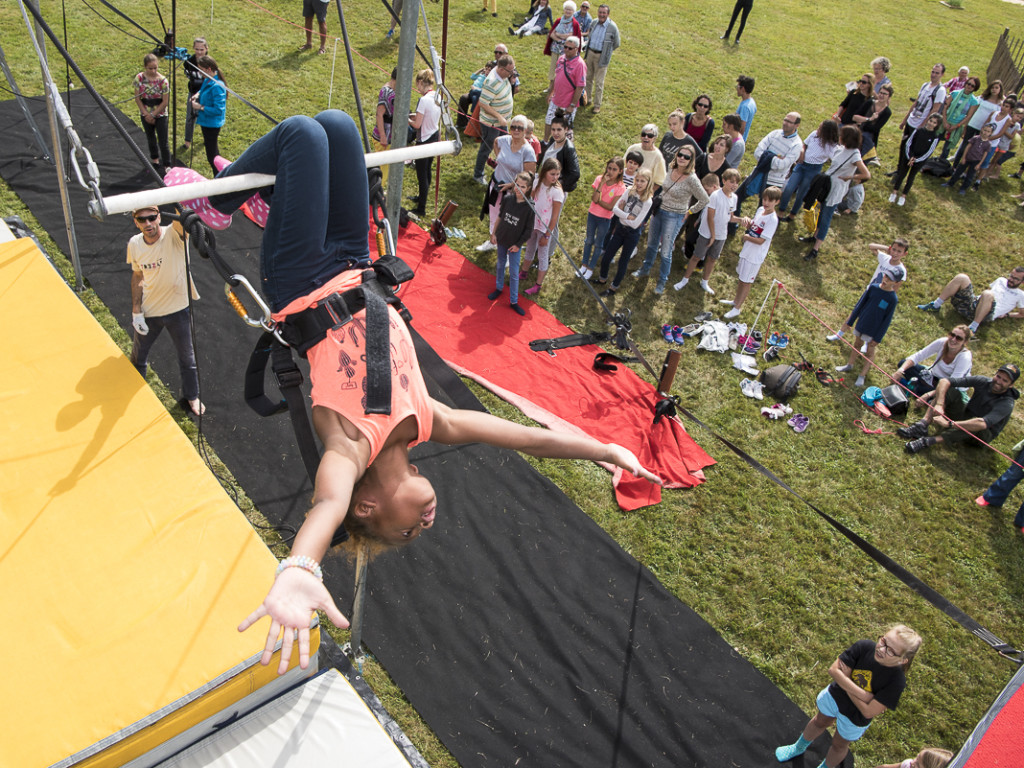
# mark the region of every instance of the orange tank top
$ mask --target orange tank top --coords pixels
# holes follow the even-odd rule
[[[308,350],[313,405],[326,407],[340,414],[353,424],[368,441],[371,449],[369,463],[374,461],[393,430],[408,416],[415,416],[417,423],[417,437],[410,445],[429,440],[432,429],[433,407],[422,376],[409,330],[396,310],[388,306],[392,381],[392,411],[390,415],[366,413],[365,309],[358,312],[351,321],[336,331],[329,331],[324,340]],[[362,283],[362,270],[345,270],[316,290],[291,302],[281,311],[273,314],[273,320],[282,321],[286,316],[308,308],[334,293],[341,293]]]

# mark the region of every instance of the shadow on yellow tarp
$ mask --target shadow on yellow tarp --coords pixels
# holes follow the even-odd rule
[[[215,713],[224,701],[183,717],[180,707],[199,690],[234,676],[237,692],[225,694],[226,682],[214,694],[242,697],[274,676],[272,668],[249,669],[265,638],[259,626],[240,636],[235,626],[262,600],[273,574],[274,559],[141,377],[29,238],[0,244],[0,325],[4,338],[0,385],[0,614],[4,618],[0,638],[0,700],[5,702],[0,723],[0,766],[49,766],[117,742],[156,712],[189,725]],[[87,761],[90,765],[119,764],[155,745],[120,746]]]

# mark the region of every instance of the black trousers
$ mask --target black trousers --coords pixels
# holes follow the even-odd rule
[[[736,0],[729,24],[724,36],[728,38],[741,11],[742,15],[737,33],[735,39],[738,42],[744,30],[745,25],[753,4],[753,0]]]

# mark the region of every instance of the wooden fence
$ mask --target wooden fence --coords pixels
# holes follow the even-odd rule
[[[1011,38],[1007,27],[1003,32],[997,42],[995,50],[987,70],[987,83],[997,79],[1002,81],[1004,88],[1004,93],[1016,93],[1020,99],[1021,91],[1024,86],[1024,40]]]

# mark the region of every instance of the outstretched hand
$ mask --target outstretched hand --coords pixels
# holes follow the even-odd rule
[[[608,444],[609,456],[609,461],[636,476],[641,477],[649,481],[658,485],[663,485],[663,480],[642,466],[638,458],[630,451],[623,447],[616,444]]]
[[[264,666],[270,663],[278,638],[282,639],[280,663],[278,669],[279,676],[287,671],[296,639],[298,643],[300,668],[307,669],[309,662],[309,641],[311,617],[316,610],[323,610],[334,625],[343,629],[349,627],[349,622],[336,606],[329,592],[318,578],[304,569],[292,567],[284,570],[276,579],[263,603],[239,625],[238,631],[243,632],[264,616],[269,616],[271,621],[261,662]]]

